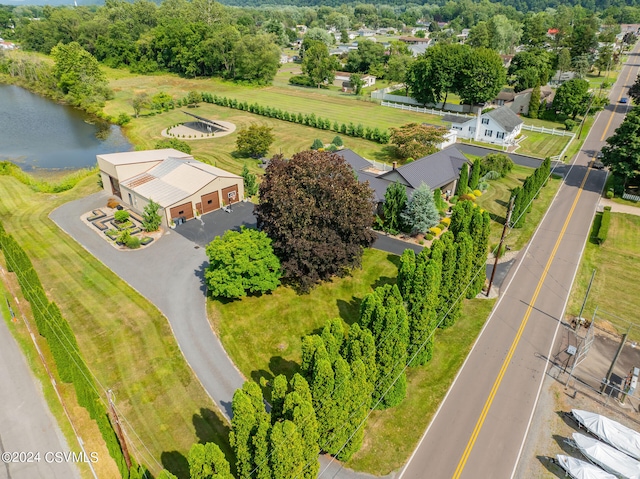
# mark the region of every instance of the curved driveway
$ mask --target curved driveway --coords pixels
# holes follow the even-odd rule
[[[94,231],[79,219],[82,214],[105,205],[108,197],[105,193],[98,193],[82,199],[66,203],[52,212],[49,217],[62,229],[131,286],[156,305],[167,318],[183,354],[205,389],[227,418],[231,418],[231,400],[236,389],[242,387],[244,379],[231,361],[218,338],[212,331],[207,318],[203,274],[207,259],[204,249],[197,247],[191,241],[173,231],[166,234],[158,241],[139,251],[117,251]]]

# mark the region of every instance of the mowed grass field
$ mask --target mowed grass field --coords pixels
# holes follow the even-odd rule
[[[260,87],[243,85],[215,78],[187,79],[171,74],[165,74],[149,76],[134,75],[122,70],[106,69],[110,87],[114,90],[115,98],[108,102],[104,110],[108,114],[116,116],[123,112],[133,115],[131,100],[136,93],[145,92],[151,96],[158,92],[163,91],[177,98],[185,97],[191,90],[210,93],[249,102],[277,108],[291,112],[307,114],[312,113],[318,116],[342,123],[360,123],[365,126],[382,128],[396,127],[412,122],[424,122],[441,124],[441,116],[405,111],[381,106],[362,97],[340,94],[322,89],[289,87],[285,85]]]
[[[490,242],[491,248],[495,247],[499,242],[507,212],[508,205],[512,190],[518,186],[522,186],[525,179],[533,173],[534,169],[518,165],[515,165],[513,169],[506,177],[489,182],[489,189],[476,199],[478,206],[487,210],[490,214],[492,219],[491,226]],[[527,215],[526,223],[522,228],[512,229],[508,232],[505,242],[513,251],[520,250],[529,240],[547,210],[561,183],[562,179],[552,176],[545,187],[543,187],[538,198],[533,202],[532,209]]]
[[[640,216],[612,212],[610,226],[607,239],[602,245],[597,245],[593,240],[593,231],[586,245],[576,279],[573,286],[566,314],[578,316],[593,270],[597,269],[583,316],[590,320],[596,307],[601,312],[597,315],[610,321],[620,335],[627,332],[629,325],[628,321],[638,324],[637,314],[640,309],[640,296],[637,291],[637,286],[640,282],[640,242],[637,238],[640,234]],[[636,327],[630,332],[634,340],[640,340],[640,330]],[[596,224],[600,223],[597,216]],[[618,320],[613,315],[623,319]]]
[[[519,142],[520,147],[516,151],[517,154],[531,156],[543,159],[547,157],[559,155],[570,140],[571,136],[561,136],[525,130],[523,130],[524,139]]]
[[[35,193],[12,177],[0,176],[0,216],[7,231],[13,235],[29,255],[49,297],[57,303],[74,331],[83,355],[89,367],[104,387],[113,389],[119,409],[124,417],[124,427],[131,442],[130,446],[136,459],[157,474],[161,467],[166,467],[182,478],[188,478],[187,452],[194,442],[217,442],[233,463],[227,438],[228,425],[200,384],[182,355],[166,320],[156,308],[57,227],[47,216],[58,205],[97,192],[96,178],[87,178],[72,190],[58,195]]]
[[[184,110],[204,117],[232,122],[236,125],[236,131],[224,137],[192,140],[184,139],[192,148],[192,154],[197,158],[239,175],[245,162],[254,173],[263,172],[258,166],[258,160],[239,157],[235,154],[238,131],[253,124],[264,125],[273,128],[275,140],[269,151],[269,156],[281,153],[286,157],[310,148],[316,137],[327,143],[331,143],[336,133],[257,115],[247,112],[205,103],[201,103],[199,107]],[[140,149],[153,149],[156,143],[164,138],[161,134],[162,130],[177,123],[192,120],[180,110],[176,109],[153,116],[141,116],[124,127],[127,137]],[[381,161],[388,161],[392,159],[393,149],[386,145],[382,145],[366,140],[340,135],[346,148],[352,149],[364,157]]]
[[[213,326],[220,336],[227,351],[245,376],[257,381],[261,378],[270,379],[281,372],[289,376],[298,371],[301,358],[301,340],[303,336],[321,331],[327,319],[339,317],[348,325],[358,320],[361,299],[378,286],[395,282],[399,257],[377,250],[366,250],[361,269],[355,270],[352,276],[322,284],[305,295],[297,295],[291,288],[279,287],[273,294],[225,303],[215,300],[209,300],[209,311]],[[373,412],[367,426],[364,446],[346,466],[377,475],[385,475],[401,466],[408,458],[444,396],[493,306],[493,300],[466,301],[461,319],[455,326],[437,333],[435,356],[426,367],[409,369],[408,397],[397,407],[389,410]]]

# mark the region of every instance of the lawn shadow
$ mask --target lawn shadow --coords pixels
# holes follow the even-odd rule
[[[165,469],[174,475],[179,479],[189,479],[190,477],[189,465],[186,457],[181,453],[177,451],[171,451],[167,452],[162,452],[161,457],[161,462],[164,468]]]
[[[400,261],[401,257],[397,255],[393,254],[388,254],[387,256],[387,260],[399,268],[400,266]]]
[[[339,314],[343,321],[349,325],[353,324],[353,323],[358,321],[360,309],[360,306],[362,302],[362,298],[358,298],[352,295],[351,301],[347,301],[340,299],[337,300],[336,303],[339,310]]]
[[[557,465],[553,458],[546,456],[542,456],[538,455],[537,458],[540,462],[547,470],[549,472],[553,474],[557,477],[561,478],[565,477],[565,474],[561,467]]]
[[[275,375],[284,374],[288,380],[292,378],[294,374],[300,372],[300,366],[297,362],[286,359],[280,356],[272,356],[269,362],[269,368]]]
[[[387,161],[391,159],[396,159],[396,147],[391,145],[386,145],[377,151],[372,155],[374,160],[381,161]]]
[[[274,375],[269,371],[262,369],[258,369],[260,370],[255,370],[250,373],[252,380],[258,384],[262,384],[264,382],[270,382],[274,379]]]
[[[220,432],[223,432],[225,439],[228,439],[230,429],[227,423],[221,421],[220,417],[211,410],[207,408],[201,408],[199,414],[194,414],[192,420],[199,443],[204,444],[210,442],[216,442],[216,438],[220,437]]]

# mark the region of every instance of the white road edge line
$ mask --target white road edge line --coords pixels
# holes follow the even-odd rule
[[[557,324],[555,333],[550,346],[545,365],[545,371],[541,378],[540,384],[529,420],[520,448],[512,473],[510,477],[513,479],[517,471],[519,463],[536,410],[541,392],[542,386],[546,377],[547,371],[549,364],[549,359],[552,350],[555,343],[561,320],[565,313],[571,291],[570,289],[568,294]],[[572,288],[580,266],[587,243],[589,239],[589,235],[587,235],[583,244],[580,255],[580,260],[577,264],[570,287]],[[606,184],[606,178],[599,193],[599,197],[602,197],[602,193]],[[599,203],[599,200],[594,207],[592,217],[594,217]],[[579,153],[572,164],[572,168],[579,155]],[[616,115],[615,106],[612,115]],[[596,117],[594,125],[598,118]],[[597,115],[601,114],[599,111]]]
[[[436,419],[458,379],[465,367],[476,346],[480,340],[485,330],[489,324],[494,314],[508,290],[512,282],[524,260],[530,247],[540,228],[546,218],[548,213],[554,204],[560,192],[565,185],[565,181],[579,155],[577,155],[568,171],[564,176],[563,181],[544,215],[537,227],[532,237],[522,253],[521,258],[503,293],[502,291],[498,300],[494,306],[489,317],[480,332],[473,346],[455,377],[445,396],[439,406],[430,423],[397,479],[402,479],[404,474]]]

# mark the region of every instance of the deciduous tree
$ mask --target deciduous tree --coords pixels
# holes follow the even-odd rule
[[[553,102],[553,108],[575,119],[577,115],[585,113],[587,108],[589,96],[588,90],[590,85],[586,80],[580,79],[573,79],[563,83],[557,90]]]
[[[142,225],[145,231],[150,232],[158,230],[160,226],[162,221],[162,217],[158,212],[161,206],[150,198],[148,204],[144,207],[142,217],[143,218]]]
[[[359,182],[343,158],[333,153],[313,151],[306,151],[294,155],[289,162],[277,156],[271,160],[260,187],[260,203],[256,208],[258,228],[265,232],[272,240],[274,250],[281,261],[285,278],[304,290],[316,283],[337,274],[343,274],[359,264],[364,248],[371,245],[375,237],[370,228],[373,222],[373,192],[367,185]]]
[[[239,131],[236,143],[238,151],[244,155],[254,157],[259,157],[266,154],[276,137],[272,134],[273,128],[266,126],[261,126],[256,124],[252,124],[248,128],[244,128]]]
[[[390,142],[396,146],[397,156],[403,159],[412,158],[417,159],[428,155],[438,151],[437,145],[444,141],[444,135],[448,130],[434,126],[414,123],[410,123],[397,128],[391,128],[391,135]]]
[[[319,88],[321,84],[333,82],[335,72],[339,65],[336,58],[330,54],[327,45],[323,42],[319,41],[315,41],[306,49],[302,64],[302,72],[308,76],[315,85]]]
[[[250,197],[255,195],[258,191],[258,184],[256,175],[249,172],[247,164],[245,163],[242,170],[241,175],[244,182],[244,186],[245,194]]]
[[[602,163],[609,167],[612,174],[616,177],[620,179],[624,186],[631,180],[637,177],[640,170],[640,107],[635,106],[627,115],[621,125],[616,129],[614,134],[607,139],[607,144],[602,150],[603,154]]]
[[[205,248],[210,264],[205,272],[205,279],[209,290],[214,297],[237,298],[243,297],[250,293],[265,293],[274,290],[279,284],[281,275],[280,262],[273,252],[271,241],[264,232],[243,227],[240,232],[229,230],[221,237],[217,237]]]

